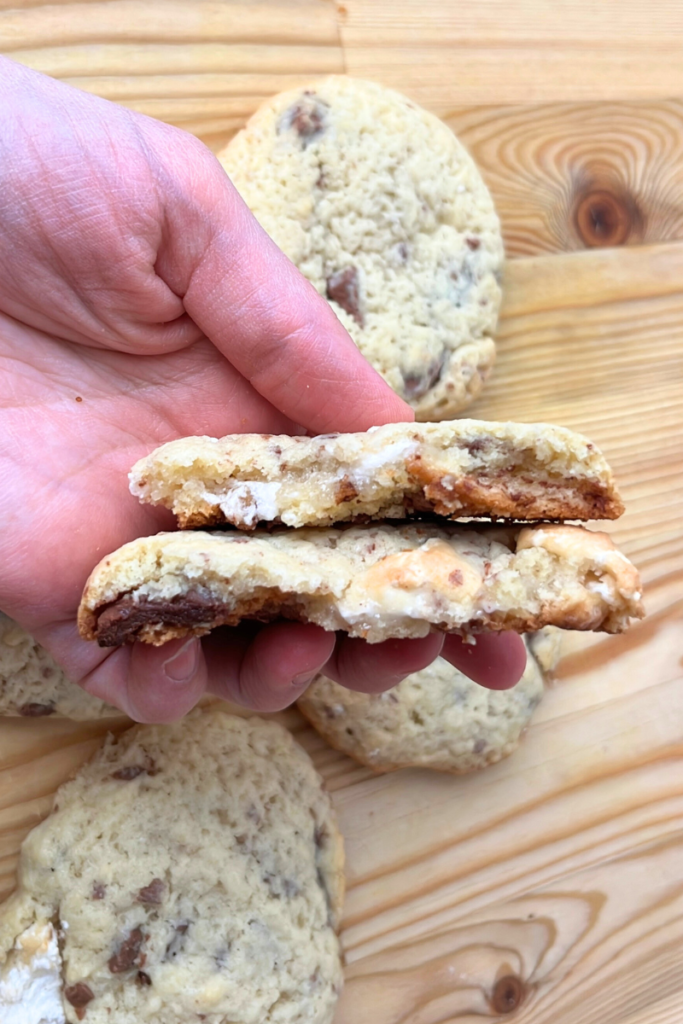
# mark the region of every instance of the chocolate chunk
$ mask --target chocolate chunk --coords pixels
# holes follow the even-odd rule
[[[189,928],[189,922],[180,922],[175,925],[175,931],[165,950],[164,960],[167,961],[176,957],[183,949],[185,941],[185,936]]]
[[[160,878],[155,878],[146,886],[141,888],[138,893],[136,898],[138,902],[147,905],[157,905],[161,904],[165,886],[164,882]]]
[[[473,751],[475,754],[479,754],[483,753],[487,745],[486,741],[482,738],[476,740],[473,746]]]
[[[480,248],[481,240],[477,237],[466,237],[465,241],[469,248],[474,251]]]
[[[328,300],[336,302],[346,312],[362,327],[363,323],[363,317],[360,310],[359,277],[357,267],[349,266],[332,274],[327,280],[327,286],[326,293]]]
[[[221,607],[215,600],[195,592],[189,592],[167,600],[148,601],[144,599],[137,601],[130,597],[123,597],[105,608],[99,613],[97,621],[97,639],[100,646],[106,647],[134,641],[139,631],[144,625],[162,623],[171,627],[185,627],[189,629],[197,626],[210,628]]]
[[[345,475],[341,480],[337,486],[334,497],[337,504],[352,500],[358,496],[358,491],[351,481],[348,476]]]
[[[94,998],[94,994],[88,985],[84,982],[79,982],[64,988],[64,998],[75,1008],[80,1008],[84,1007]]]
[[[443,369],[445,358],[445,352],[442,352],[439,358],[434,360],[419,373],[415,372],[408,373],[403,375],[405,396],[409,399],[416,400],[424,396],[434,385],[438,381]]]
[[[45,717],[53,714],[55,710],[54,704],[50,703],[45,704],[32,702],[22,705],[19,709],[20,715],[27,717]]]
[[[471,455],[488,452],[491,449],[493,442],[490,438],[483,437],[481,438],[475,438],[469,441],[462,441],[461,443]]]
[[[99,900],[103,899],[106,893],[106,886],[102,883],[97,883],[93,885],[91,898],[94,900]]]
[[[325,826],[316,826],[314,830],[314,841],[317,848],[322,849],[327,843],[329,838],[329,834]]]
[[[122,942],[117,951],[108,961],[108,966],[111,973],[116,974],[125,972],[135,966],[139,966],[140,953],[143,940],[142,930],[138,927],[131,931],[127,938]]]
[[[152,980],[150,976],[145,972],[141,970],[137,972],[136,979],[136,983],[141,986],[151,986]]]
[[[305,148],[325,131],[328,106],[310,91],[303,94],[302,98],[286,112],[280,123],[286,127],[294,130],[302,140],[303,147]]]
[[[112,773],[111,778],[122,781],[131,781],[146,771],[145,767],[138,765],[129,765],[131,766],[126,766]]]

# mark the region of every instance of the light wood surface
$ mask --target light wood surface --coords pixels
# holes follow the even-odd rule
[[[508,255],[496,374],[472,412],[485,418],[548,419],[585,431],[606,450],[620,481],[628,512],[609,529],[643,572],[649,618],[622,637],[566,635],[557,682],[546,695],[520,752],[476,777],[452,778],[409,770],[378,778],[327,747],[293,710],[280,716],[310,752],[332,791],[347,842],[349,890],[343,932],[348,977],[336,1024],[464,1024],[509,1018],[527,1024],[677,1024],[683,1017],[683,333],[683,101],[683,10],[676,1],[486,0],[472,5],[414,0],[269,0],[240,4],[215,0],[119,0],[46,5],[0,0],[0,51],[83,88],[184,127],[218,149],[270,93],[328,72],[346,71],[392,84],[441,114],[468,144],[487,178],[501,213]],[[22,836],[47,812],[54,788],[90,755],[109,725],[0,720],[0,896],[11,891]]]

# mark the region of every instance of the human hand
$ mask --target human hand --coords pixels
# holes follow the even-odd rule
[[[455,636],[369,645],[304,624],[284,623],[219,631],[203,641],[175,641],[160,648],[139,644],[106,651],[78,638],[75,615],[84,581],[99,558],[129,540],[174,526],[167,512],[138,504],[127,492],[126,474],[134,462],[160,443],[189,434],[363,430],[374,424],[412,419],[412,412],[366,363],[328,306],[257,225],[211,153],[193,137],[0,59],[0,511],[2,515],[0,607],[27,628],[56,658],[75,682],[142,721],[169,721],[189,711],[205,690],[265,711],[291,704],[318,669],[351,688],[381,690],[428,664],[440,653],[485,685],[503,687],[516,683],[526,659],[518,636],[491,636],[469,649]]]

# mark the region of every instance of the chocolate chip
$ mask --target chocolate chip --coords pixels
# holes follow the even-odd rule
[[[117,780],[124,781],[131,781],[147,771],[144,766],[136,765],[129,765],[131,766],[126,766],[112,773],[111,777]]]
[[[181,922],[176,924],[174,933],[166,948],[164,956],[164,960],[175,959],[184,948],[185,938],[189,928],[189,922]]]
[[[311,92],[306,92],[299,101],[286,112],[281,120],[280,125],[294,130],[302,141],[304,149],[325,131],[328,106]]]
[[[165,889],[165,884],[160,878],[155,878],[146,886],[141,888],[138,893],[136,898],[138,902],[148,905],[161,905],[163,893]]]
[[[131,931],[127,938],[122,942],[117,951],[108,961],[108,966],[111,973],[115,974],[122,973],[138,965],[143,938],[142,930],[138,927]]]
[[[94,994],[88,985],[84,982],[79,982],[64,988],[64,998],[75,1008],[80,1008],[84,1007],[94,998]]]
[[[20,715],[27,717],[45,717],[53,714],[55,710],[54,704],[50,703],[38,703],[30,702],[22,705],[19,709]]]
[[[222,606],[213,599],[195,592],[188,592],[167,600],[147,601],[143,599],[137,601],[130,597],[123,597],[98,612],[96,634],[99,645],[104,647],[133,642],[136,638],[137,634],[144,625],[162,623],[167,626],[191,629],[198,626],[209,628],[212,624]]]
[[[480,248],[481,242],[480,238],[476,237],[466,237],[465,241],[468,246],[471,250],[475,251]]]
[[[403,375],[405,396],[409,399],[416,400],[425,395],[434,385],[438,381],[443,369],[445,358],[445,351],[438,358],[434,360],[420,372],[411,372]]]
[[[329,838],[328,832],[325,826],[316,826],[314,832],[314,841],[317,848],[321,849],[326,845]]]
[[[357,268],[353,266],[348,266],[336,272],[327,278],[327,284],[326,293],[328,300],[336,302],[346,312],[362,327],[363,319],[360,309],[359,276]]]
[[[263,876],[263,881],[272,895],[279,898],[283,895],[287,898],[292,898],[300,894],[300,886],[292,879],[284,877],[272,872],[266,872]]]
[[[345,475],[337,485],[334,496],[336,504],[341,504],[347,501],[350,501],[358,496],[358,491],[348,476]]]
[[[479,738],[481,739],[476,740],[473,746],[473,751],[475,754],[479,754],[483,753],[487,745],[485,739]]]
[[[492,445],[492,440],[488,438],[475,438],[470,441],[465,441],[461,442],[462,446],[471,454],[476,454],[489,451]]]
[[[151,986],[152,980],[150,976],[145,972],[141,970],[137,972],[136,979],[136,983],[141,986]]]
[[[94,900],[102,900],[106,893],[106,886],[102,883],[97,883],[93,885],[91,898]]]

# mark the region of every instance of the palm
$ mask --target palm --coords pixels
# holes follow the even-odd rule
[[[234,431],[289,429],[288,420],[267,405],[207,340],[200,340],[179,351],[147,357],[88,349],[57,341],[25,326],[6,320],[0,327],[0,397],[4,443],[0,458],[0,472],[4,481],[2,503],[5,523],[16,518],[27,542],[18,548],[13,536],[11,552],[1,546],[11,538],[5,529],[0,545],[4,565],[11,565],[13,579],[4,580],[20,598],[20,606],[10,609],[36,630],[43,630],[53,620],[74,616],[86,575],[102,555],[134,537],[163,528],[170,523],[165,513],[141,505],[127,493],[127,473],[134,461],[165,440],[195,432],[217,435]],[[43,568],[40,574],[31,571],[36,559]],[[3,595],[0,600],[8,609],[13,601]]]

